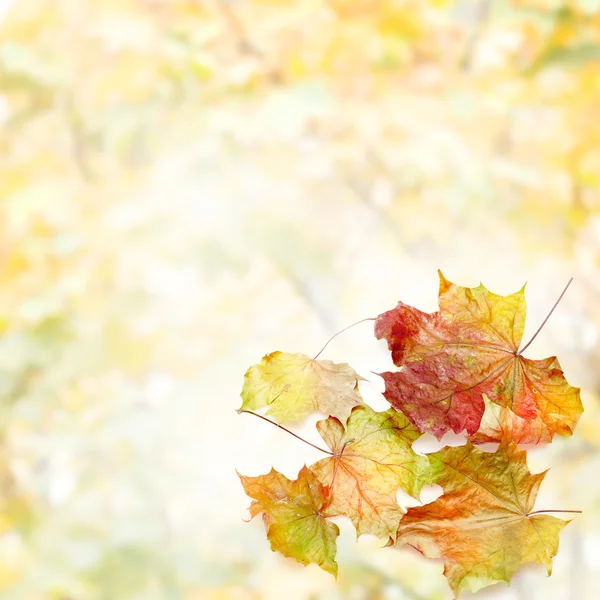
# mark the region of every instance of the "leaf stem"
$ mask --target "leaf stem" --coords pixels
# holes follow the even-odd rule
[[[516,356],[520,356],[531,344],[535,339],[545,325],[548,320],[562,299],[573,280],[573,277],[571,277],[560,295],[544,320],[532,337],[522,349],[517,352]]]
[[[325,349],[333,339],[342,333],[351,328],[357,325],[367,321],[375,321],[377,318],[365,318],[354,323],[344,328],[331,336],[329,339],[317,354],[315,355],[314,359],[315,361],[318,357]]]
[[[299,440],[312,447],[318,450],[331,456],[335,456],[332,452],[322,448],[308,441],[296,434],[290,430],[275,422],[257,413],[243,409],[237,410],[238,414],[244,413],[252,415],[257,417],[285,431]]]
[[[536,511],[531,512],[526,516],[531,516],[531,515],[543,513],[571,513],[582,514],[582,510],[538,510]]]
[[[345,451],[346,446],[354,441],[353,439],[346,441],[343,446],[341,450],[337,453],[333,453],[334,458],[340,459]],[[339,461],[338,459],[335,463],[334,469],[331,482],[329,485],[330,490],[332,491],[338,469]]]

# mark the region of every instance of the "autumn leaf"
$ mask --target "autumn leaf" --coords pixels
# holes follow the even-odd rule
[[[465,429],[470,436],[478,430],[484,411],[484,394],[494,403],[507,408],[524,420],[541,419],[551,438],[556,433],[564,436],[571,435],[582,411],[579,390],[567,383],[556,357],[539,360],[525,359],[519,352],[525,321],[526,308],[523,289],[506,297],[491,293],[481,284],[475,288],[465,288],[447,281],[440,271],[439,311],[429,314],[399,302],[396,308],[380,315],[376,321],[375,334],[378,339],[385,338],[399,371],[382,373],[386,386],[384,395],[396,409],[401,410],[422,431],[430,432],[439,439],[450,429],[457,433]]]
[[[358,536],[368,533],[384,538],[393,537],[403,512],[396,500],[396,491],[401,488],[413,497],[418,497],[423,485],[429,483],[428,474],[429,461],[427,457],[418,455],[413,451],[411,445],[421,434],[402,414],[392,409],[384,412],[376,412],[365,405],[353,409],[345,428],[334,416],[318,422],[317,427],[322,437],[334,454],[331,458],[322,459],[310,467],[324,485],[330,486],[332,499],[328,511],[329,515],[343,515],[350,518],[356,529]]]
[[[314,563],[337,577],[338,566],[335,561],[336,549],[336,539],[339,534],[339,528],[333,523],[326,520],[324,512],[328,504],[328,489],[322,485],[309,468],[303,467],[299,473],[297,480],[290,480],[282,474],[273,469],[267,474],[256,477],[249,477],[238,474],[247,495],[254,499],[249,509],[252,518],[262,513],[272,551],[280,551],[285,557],[291,557],[304,564]]]
[[[315,360],[301,353],[293,354],[281,352],[274,352],[263,357],[261,363],[250,367],[246,373],[241,395],[243,402],[240,410],[255,410],[269,405],[268,415],[280,422],[289,421],[300,421],[313,411],[319,410],[328,415],[337,417],[341,422],[345,423],[353,407],[363,404],[358,388],[359,375],[346,363],[338,364],[325,360]]]
[[[437,473],[436,482],[443,488],[444,494],[433,502],[424,506],[409,508],[398,527],[396,546],[411,545],[430,558],[445,558],[444,573],[456,596],[462,590],[476,591],[490,584],[501,581],[509,582],[513,575],[526,563],[533,562],[545,565],[549,575],[558,547],[558,533],[569,523],[548,515],[535,513],[555,511],[532,511],[539,487],[546,473],[530,474],[526,462],[526,453],[512,441],[504,440],[494,454],[475,449],[469,441],[465,446],[446,448],[429,456],[433,468]]]
[[[552,438],[550,433],[540,416],[529,420],[519,417],[509,409],[493,403],[484,395],[485,409],[480,426],[476,433],[470,436],[470,440],[476,444],[495,442],[499,442],[506,437],[518,444],[531,444],[550,443]]]

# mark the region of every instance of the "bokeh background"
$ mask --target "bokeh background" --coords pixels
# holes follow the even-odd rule
[[[305,568],[270,552],[260,520],[245,524],[248,503],[234,470],[253,476],[275,467],[290,477],[319,453],[257,419],[235,413],[245,369],[276,349],[314,354],[340,328],[393,307],[399,299],[425,310],[436,310],[438,267],[451,281],[509,294],[527,281],[528,337],[537,328],[571,275],[575,279],[564,300],[528,352],[532,359],[558,354],[570,383],[581,386],[585,410],[575,436],[529,453],[532,471],[552,466],[536,507],[584,510],[564,531],[551,579],[539,568],[526,569],[510,584],[484,590],[476,597],[509,600],[597,600],[600,580],[600,6],[597,0],[3,0],[0,5],[0,593],[1,600],[443,600],[451,598],[439,561],[429,561],[408,550],[380,549],[381,541],[355,537],[351,525],[340,518],[339,581],[313,566]],[[372,324],[364,323],[334,339],[322,357],[352,364],[366,379],[361,391],[376,408],[385,408],[377,372],[390,367],[385,345],[372,337]],[[299,431],[313,441],[316,417]]]

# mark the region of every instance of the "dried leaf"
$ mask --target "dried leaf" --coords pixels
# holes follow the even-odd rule
[[[354,408],[345,427],[334,417],[318,422],[317,427],[322,437],[336,456],[322,459],[310,467],[324,485],[331,486],[331,503],[328,509],[328,515],[343,515],[349,517],[355,526],[358,535],[367,533],[386,538],[394,535],[403,512],[396,500],[396,491],[401,488],[413,497],[418,497],[422,487],[429,482],[429,462],[427,457],[418,455],[412,450],[411,444],[422,435],[402,414],[392,409],[384,412],[376,412],[366,406]]]
[[[545,565],[549,575],[558,547],[558,534],[569,522],[544,514],[531,514],[540,484],[546,473],[530,474],[526,464],[526,453],[510,441],[505,439],[494,454],[478,450],[469,443],[465,446],[444,449],[430,456],[432,468],[437,471],[436,483],[442,486],[444,494],[432,503],[419,507],[409,508],[399,525],[396,546],[411,545],[430,558],[445,558],[444,573],[456,595],[462,590],[476,591],[485,586],[500,581],[509,582],[512,577],[525,563],[534,562]]]
[[[492,294],[482,284],[475,288],[460,287],[446,280],[440,271],[439,311],[430,315],[400,302],[394,309],[379,316],[375,328],[376,338],[386,338],[395,364],[402,368],[397,372],[381,373],[386,385],[385,396],[395,408],[402,411],[422,431],[428,431],[440,439],[449,429],[457,433],[465,429],[470,436],[478,430],[484,410],[484,394],[493,402],[512,411],[525,420],[541,419],[551,438],[555,433],[565,436],[571,435],[582,411],[579,389],[568,385],[556,357],[539,360],[526,359],[519,354],[526,313],[524,289],[507,296]]]
[[[303,354],[291,354],[278,351],[265,356],[260,363],[249,368],[245,375],[245,379],[241,396],[243,401],[241,409],[255,410],[269,405],[268,414],[279,422],[290,421],[300,421],[313,411],[319,410],[328,415],[337,417],[341,422],[345,423],[353,407],[363,404],[358,388],[359,375],[346,363],[337,364],[327,360],[315,360]]]
[[[499,442],[504,438],[508,438],[519,444],[538,444],[551,442],[551,435],[540,416],[530,420],[524,419],[518,416],[509,409],[493,403],[484,395],[485,411],[478,431],[469,438],[472,442],[478,444],[482,443]]]
[[[297,480],[290,480],[272,468],[268,474],[255,477],[239,475],[246,494],[254,500],[249,508],[252,518],[262,512],[272,550],[281,552],[285,557],[291,557],[304,564],[314,563],[337,577],[338,566],[335,561],[336,549],[336,539],[339,534],[339,528],[334,523],[327,521],[323,514],[328,504],[328,491],[307,467],[302,467]]]

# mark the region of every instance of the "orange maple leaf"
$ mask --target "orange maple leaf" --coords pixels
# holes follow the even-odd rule
[[[505,439],[495,453],[482,452],[468,443],[464,446],[443,449],[429,456],[433,470],[437,469],[436,482],[444,489],[444,494],[433,502],[419,507],[409,508],[400,523],[397,532],[396,546],[410,545],[429,558],[445,558],[444,573],[456,596],[462,590],[474,591],[498,581],[508,582],[521,566],[529,562],[542,563],[551,574],[552,560],[558,550],[558,534],[569,522],[541,513],[548,512],[579,512],[575,511],[532,511],[540,484],[547,473],[531,474],[527,468],[525,451],[519,450],[515,443]]]

